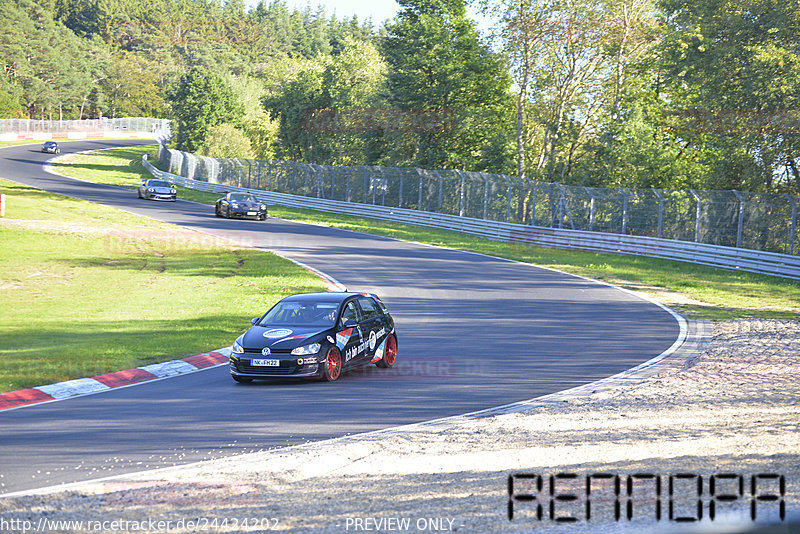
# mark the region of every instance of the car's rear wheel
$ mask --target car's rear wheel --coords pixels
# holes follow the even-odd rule
[[[231,375],[234,381],[238,383],[250,383],[254,380],[251,378],[247,378],[234,375]]]
[[[335,347],[331,347],[328,352],[323,370],[323,374],[322,378],[326,381],[334,381],[338,379],[342,370],[342,360],[340,351]]]
[[[387,338],[383,357],[375,364],[379,367],[384,368],[391,368],[395,364],[397,357],[397,342],[395,337],[392,333]]]

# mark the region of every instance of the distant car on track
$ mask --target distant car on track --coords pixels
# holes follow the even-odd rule
[[[215,206],[215,215],[218,217],[233,218],[253,218],[257,220],[266,220],[268,214],[266,205],[258,201],[250,193],[230,192],[223,197],[217,200]]]
[[[138,187],[138,195],[140,199],[157,200],[176,201],[177,193],[174,185],[167,181],[158,179],[148,179]]]
[[[344,293],[311,293],[294,295],[281,300],[262,316],[252,320],[253,326],[234,341],[229,363],[231,377],[238,382],[250,382],[254,379],[293,378],[316,378],[334,382],[345,372],[374,363],[379,367],[388,368],[395,364],[397,356],[397,341],[393,319],[380,299],[375,294],[342,292]]]
[[[59,146],[57,142],[51,141],[47,141],[42,144],[41,152],[59,154],[61,151]]]

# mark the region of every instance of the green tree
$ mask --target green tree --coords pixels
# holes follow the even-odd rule
[[[663,44],[663,65],[676,97],[675,127],[686,140],[705,154],[711,165],[706,187],[769,191],[780,187],[780,175],[788,176],[796,191],[800,191],[800,133],[797,110],[800,103],[800,3],[796,0],[781,2],[770,0],[713,0],[697,3],[686,0],[661,0],[669,28]]]
[[[169,91],[168,98],[176,133],[176,144],[179,149],[195,153],[205,143],[209,130],[212,126],[227,123],[237,126],[244,112],[242,104],[236,99],[234,93],[224,82],[220,76],[204,68],[196,67],[182,76],[174,88]]]
[[[254,156],[249,138],[243,131],[230,124],[215,125],[210,127],[203,145],[199,150],[199,154],[216,158],[239,158],[252,159]]]
[[[492,145],[508,143],[507,135],[498,135],[509,130],[507,110],[514,104],[509,91],[511,81],[504,58],[481,42],[474,23],[467,18],[463,0],[402,0],[403,11],[387,25],[381,49],[389,66],[388,89],[390,104],[412,116],[429,118],[434,114],[440,114],[438,124],[417,124],[406,131],[389,134],[390,162],[402,165],[413,165],[430,168],[450,168],[485,169],[499,162],[488,162],[485,157]]]

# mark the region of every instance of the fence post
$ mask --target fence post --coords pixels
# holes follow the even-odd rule
[[[443,177],[439,171],[433,171],[439,179],[438,195],[437,204],[438,202],[437,210],[438,214],[442,212],[443,192]]]
[[[481,172],[480,175],[484,179],[485,183],[484,194],[483,219],[487,219],[488,211],[488,206],[489,184],[489,180],[485,173]]]
[[[400,169],[399,171],[398,169],[399,175],[399,193],[398,208],[402,208],[403,204],[403,199],[404,177],[404,173],[402,169]]]
[[[657,236],[662,239],[663,229],[663,204],[664,202],[663,197],[657,189],[652,188],[653,192],[655,193],[659,200],[658,211]]]
[[[465,190],[465,177],[462,170],[456,170],[461,179],[460,185],[460,189],[459,216],[464,217]]]
[[[504,175],[500,175],[508,182],[507,199],[508,204],[507,207],[507,222],[511,222],[512,195],[513,181],[508,177]]]
[[[622,220],[621,233],[625,236],[627,228],[628,204],[628,195],[622,187],[618,187],[618,189],[623,198]]]
[[[420,211],[423,211],[422,200],[423,182],[424,178],[423,177],[422,170],[418,168],[415,168],[419,176],[418,202],[418,207],[416,208]]]
[[[537,193],[538,187],[538,183],[533,181],[532,209],[531,226],[535,226],[536,212]]]
[[[740,193],[736,190],[732,190],[734,194],[737,198],[739,202],[739,208],[737,230],[736,247],[741,248],[743,229],[744,207],[745,203],[743,198]]]
[[[588,187],[584,187],[585,191],[589,195],[590,199],[590,203],[589,226],[589,231],[593,231],[593,226],[595,214],[595,198],[591,191]]]
[[[700,227],[701,205],[701,201],[699,196],[694,189],[689,189],[690,192],[694,197],[696,201],[696,211],[695,232],[694,241],[699,242]]]
[[[790,245],[789,250],[790,248],[789,254],[793,254],[795,238],[796,230],[797,204],[793,197],[789,194],[785,194],[790,203],[792,207],[792,214],[790,226],[790,237],[789,241]]]
[[[4,217],[5,215],[6,195],[4,194],[0,194],[0,217]]]

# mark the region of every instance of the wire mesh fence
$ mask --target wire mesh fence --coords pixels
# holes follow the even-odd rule
[[[735,191],[718,191],[585,187],[533,181],[482,172],[365,166],[339,167],[283,161],[264,161],[241,159],[218,159],[195,155],[168,148],[162,144],[159,149],[159,161],[171,172],[195,180],[325,199],[395,207],[537,226],[655,237],[798,255],[797,198],[787,194],[752,193]]]
[[[152,134],[156,136],[170,136],[170,121],[166,119],[160,119],[141,117],[111,118],[75,120],[62,120],[0,119],[0,134],[28,137],[38,134],[63,135],[67,136],[71,133],[125,134],[127,132],[143,132]]]

